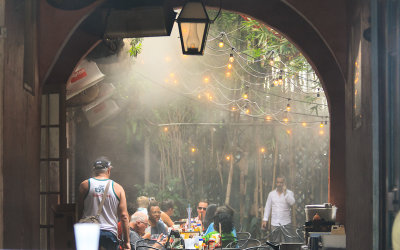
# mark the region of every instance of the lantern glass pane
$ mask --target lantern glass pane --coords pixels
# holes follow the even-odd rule
[[[185,51],[194,50],[198,52],[200,52],[202,45],[203,38],[206,26],[206,24],[204,23],[188,23],[182,22],[181,25],[181,29],[183,42]]]
[[[200,45],[199,50],[200,52],[202,41],[203,43],[203,38],[205,31],[206,27],[206,23],[197,23],[197,30],[198,36],[200,40]]]
[[[179,25],[181,25],[181,33],[183,34],[181,34],[183,42],[185,52],[186,50],[187,52],[187,42],[186,42],[188,38],[189,31],[190,25],[190,23],[187,23],[183,22]]]

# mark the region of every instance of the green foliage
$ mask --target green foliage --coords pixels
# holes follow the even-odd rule
[[[249,42],[249,46],[245,52],[256,58],[260,57],[263,55],[268,55],[265,59],[273,58],[279,56],[281,63],[276,66],[281,67],[286,66],[290,71],[299,72],[312,72],[312,68],[305,58],[297,49],[297,48],[284,37],[272,29],[262,24],[255,20],[242,21],[244,28],[243,30],[247,33],[246,38]]]
[[[138,54],[141,53],[142,49],[142,43],[143,39],[141,38],[133,38],[130,43],[130,46],[129,53],[131,57],[137,57]]]

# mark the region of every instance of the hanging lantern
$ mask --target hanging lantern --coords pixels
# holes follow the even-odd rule
[[[208,16],[204,6],[202,2],[198,0],[187,0],[184,5],[177,20],[179,29],[181,43],[182,49],[183,54],[192,55],[203,55],[204,51],[209,28],[210,20]]]

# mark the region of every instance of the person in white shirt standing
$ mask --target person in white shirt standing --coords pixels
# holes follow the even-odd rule
[[[262,222],[262,229],[266,229],[270,215],[271,215],[271,231],[274,231],[277,227],[282,226],[286,226],[291,224],[291,206],[293,206],[295,202],[294,195],[292,191],[286,188],[285,179],[282,175],[276,178],[276,189],[270,192],[267,199],[264,212],[264,216]]]

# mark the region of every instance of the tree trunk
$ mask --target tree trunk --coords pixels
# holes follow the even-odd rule
[[[239,195],[240,201],[240,222],[242,223],[244,218],[245,210],[245,204],[246,196],[245,198],[246,192],[246,177],[248,173],[249,164],[248,157],[248,153],[246,152],[244,152],[242,158],[238,164],[240,172],[240,191]]]
[[[259,151],[258,155],[257,174],[258,182],[257,180],[258,186],[258,192],[260,204],[262,207],[263,201],[263,183],[262,172],[262,168],[261,159],[262,155]],[[257,211],[259,208],[260,207],[257,207]],[[257,213],[258,215],[258,212]]]
[[[229,205],[230,201],[230,196],[232,183],[233,173],[233,157],[231,157],[230,162],[230,167],[228,179],[226,194],[226,197],[225,204]]]
[[[275,186],[276,172],[278,157],[279,153],[278,155],[278,141],[276,136],[275,137],[275,146],[274,159],[273,172],[272,181],[272,185],[271,190],[273,190]],[[276,132],[275,134],[276,135]]]
[[[256,182],[255,184],[253,197],[254,201],[254,210],[256,218],[258,218],[259,212],[259,207],[260,207],[258,191],[259,191],[259,183],[258,172],[257,170],[255,171],[254,172]]]
[[[150,183],[150,141],[148,136],[145,136],[144,147],[144,184],[146,185]],[[161,176],[160,177],[161,179]]]
[[[222,167],[220,161],[221,161],[219,156],[219,152],[216,152],[217,162],[217,168],[219,175],[222,188],[223,186],[223,180]],[[233,157],[232,155],[231,157]]]

